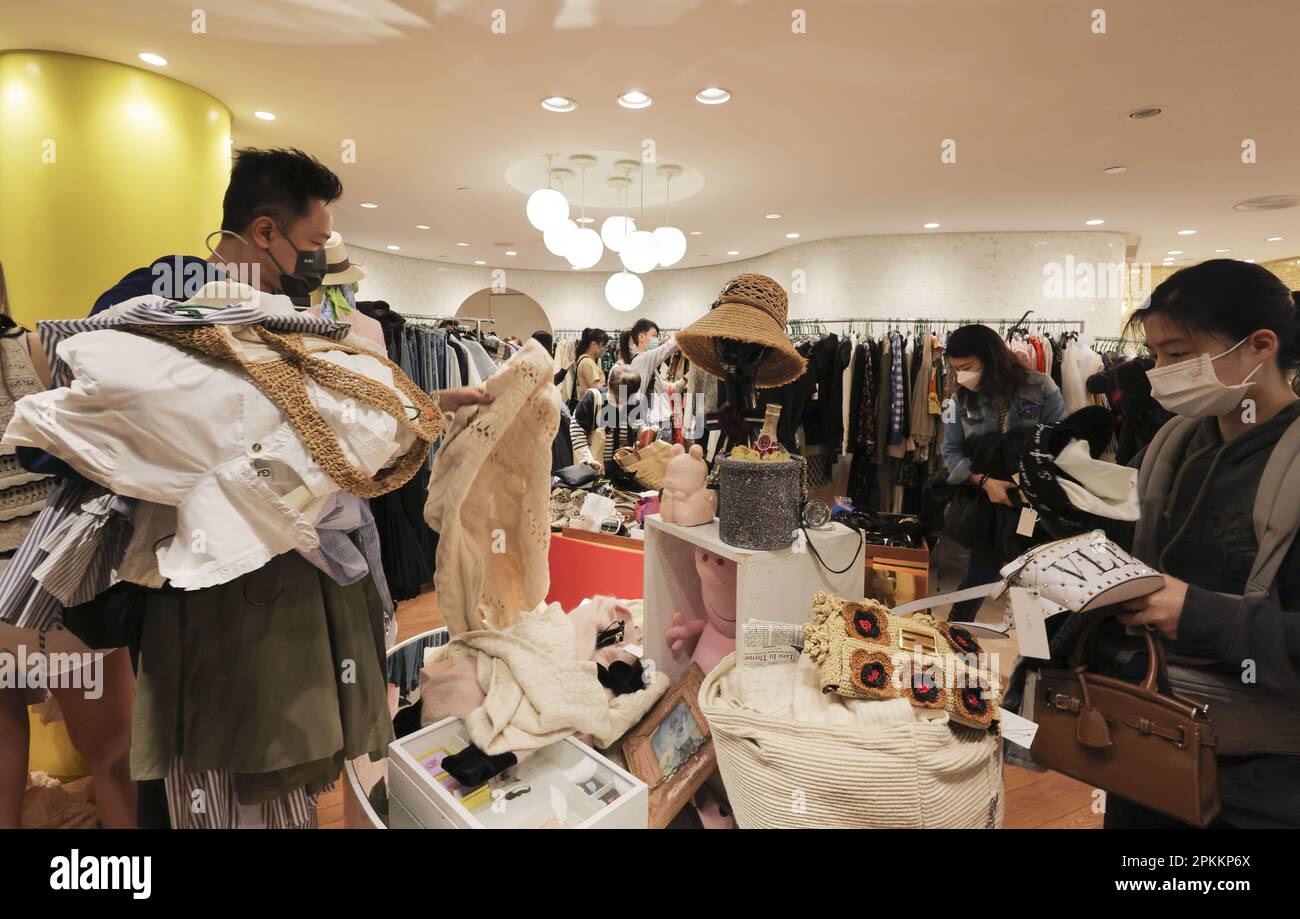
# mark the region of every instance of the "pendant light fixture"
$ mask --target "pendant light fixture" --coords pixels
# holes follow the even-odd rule
[[[640,304],[644,295],[644,285],[640,278],[635,274],[625,271],[620,271],[611,275],[605,286],[605,293],[607,301],[611,307],[621,312],[628,312],[637,308]]]
[[[635,161],[621,161],[616,165],[624,169],[624,176],[609,179],[609,184],[620,192],[624,212],[622,216],[611,216],[603,222],[600,233],[604,245],[614,253],[620,253],[627,236],[636,229],[635,224],[626,214],[626,190],[630,182],[629,174],[631,166],[635,166]]]
[[[547,187],[533,192],[527,201],[526,214],[531,225],[544,233],[553,226],[569,219],[569,203],[562,193],[553,189],[552,184],[554,172],[550,166],[554,154],[546,156],[548,166],[547,175]]]
[[[629,233],[619,254],[623,265],[629,271],[639,274],[651,271],[659,264],[660,256],[659,244],[653,233],[647,230],[640,229]],[[641,164],[641,218],[644,223],[644,163]]]
[[[567,251],[570,237],[577,229],[577,223],[568,217],[569,202],[565,196],[565,215],[562,220],[553,223],[544,230],[543,237],[544,245],[552,254],[563,257]],[[553,176],[559,181],[562,187],[564,182],[573,176],[572,171],[564,168],[552,169]]]
[[[682,167],[674,165],[661,165],[656,172],[666,180],[666,193],[664,225],[655,229],[653,235],[659,246],[659,264],[664,267],[669,267],[680,261],[686,253],[687,241],[682,231],[669,223],[669,209],[671,197],[671,179],[682,172]]]
[[[595,231],[585,226],[585,172],[596,162],[596,158],[589,155],[581,154],[570,157],[571,162],[581,173],[580,212],[579,226],[568,236],[564,256],[573,268],[584,269],[594,267],[603,256],[604,248],[600,235]]]

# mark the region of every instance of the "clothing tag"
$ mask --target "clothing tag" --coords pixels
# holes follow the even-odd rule
[[[1040,596],[1037,591],[1019,587],[1012,587],[1009,592],[1015,628],[1021,656],[1042,659],[1050,659],[1050,650],[1045,625],[1045,609]]]
[[[706,458],[709,463],[713,462],[721,436],[721,430],[710,430],[708,436]]]
[[[624,646],[624,650],[631,654],[635,657],[640,658],[644,656],[644,647],[638,644],[628,644]]]
[[[805,534],[802,529],[794,531],[794,540],[791,547],[794,554],[805,554],[807,550],[807,539]]]
[[[1032,537],[1038,518],[1038,513],[1032,508],[1027,506],[1022,508],[1016,532],[1020,535],[1027,537]]]
[[[999,719],[1002,735],[1005,739],[1025,749],[1031,749],[1038,728],[1037,724],[1003,708],[999,708]]]
[[[1022,717],[1034,722],[1037,687],[1039,675],[1036,670],[1027,669],[1023,691],[1021,709]]]

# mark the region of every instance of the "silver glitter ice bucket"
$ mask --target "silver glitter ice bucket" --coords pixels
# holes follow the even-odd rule
[[[739,548],[755,550],[772,550],[788,548],[799,525],[802,499],[802,475],[800,462],[796,459],[785,462],[754,462],[724,458],[719,460],[719,518],[720,538],[724,543]]]

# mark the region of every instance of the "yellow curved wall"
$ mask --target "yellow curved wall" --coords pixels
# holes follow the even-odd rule
[[[14,320],[31,328],[37,319],[80,317],[88,313],[95,297],[133,269],[171,253],[206,254],[203,237],[220,226],[221,202],[229,177],[231,117],[226,107],[207,93],[150,71],[93,58],[43,51],[0,52],[0,261],[4,265]]]

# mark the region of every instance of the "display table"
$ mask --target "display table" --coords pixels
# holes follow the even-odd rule
[[[590,596],[604,595],[633,600],[642,596],[643,542],[638,539],[570,528],[565,528],[562,533],[552,533],[549,552],[550,585],[546,598],[546,602],[559,602],[565,610],[572,610]]]
[[[664,522],[658,514],[645,518],[645,655],[673,680],[688,668],[691,656],[686,650],[673,654],[664,634],[677,610],[688,620],[706,618],[694,558],[696,547],[737,563],[737,620],[760,619],[802,624],[808,621],[812,597],[819,590],[854,599],[863,595],[864,569],[851,561],[862,539],[854,530],[837,523],[808,532],[826,565],[847,570],[837,575],[821,565],[811,551],[796,552],[793,548],[771,551],[742,550],[720,540],[718,521],[690,528]]]

